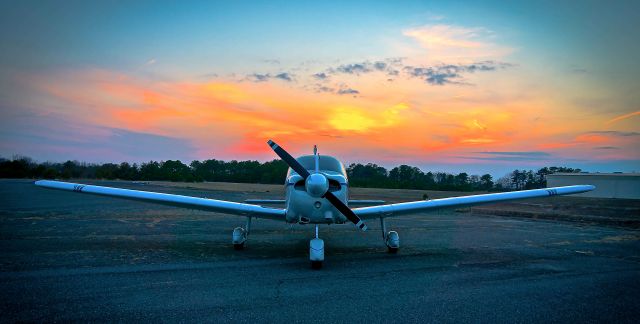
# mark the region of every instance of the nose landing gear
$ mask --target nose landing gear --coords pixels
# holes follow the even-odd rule
[[[318,224],[315,227],[315,239],[310,240],[309,251],[309,256],[311,263],[311,267],[314,269],[322,269],[322,264],[324,260],[324,241],[318,237]]]

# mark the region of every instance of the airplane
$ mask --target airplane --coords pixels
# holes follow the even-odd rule
[[[382,238],[390,253],[397,253],[400,246],[400,238],[396,231],[387,231],[386,218],[410,214],[419,213],[520,199],[546,197],[582,193],[596,189],[594,185],[577,185],[549,188],[486,194],[388,204],[381,200],[350,200],[348,178],[343,164],[335,157],[319,154],[315,145],[312,155],[306,155],[294,158],[285,150],[270,139],[268,145],[289,167],[285,181],[285,200],[250,199],[243,203],[187,196],[65,182],[45,180],[36,181],[35,185],[45,188],[148,202],[172,206],[236,215],[246,217],[245,227],[236,227],[232,233],[232,243],[234,248],[240,250],[244,248],[250,231],[252,218],[275,220],[293,224],[315,224],[315,237],[309,242],[309,258],[312,268],[320,269],[325,258],[324,241],[319,237],[318,224],[338,224],[353,223],[358,230],[367,231],[366,220],[379,219],[382,231]],[[264,207],[268,204],[284,204],[286,208]],[[348,205],[370,205],[351,209]]]

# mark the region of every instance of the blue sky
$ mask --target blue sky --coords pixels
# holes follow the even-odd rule
[[[74,1],[54,2],[4,1],[0,15],[0,110],[4,131],[0,133],[0,155],[27,154],[37,159],[83,159],[82,146],[70,139],[84,137],[86,145],[102,147],[90,156],[91,161],[205,158],[215,156],[227,159],[271,159],[259,145],[272,135],[299,145],[300,149],[318,143],[346,159],[391,165],[403,162],[454,170],[469,168],[500,170],[504,167],[534,167],[551,163],[581,165],[600,171],[639,169],[638,129],[640,54],[636,33],[640,19],[640,5],[633,1],[586,1],[576,2],[536,1],[458,1],[436,2],[412,1],[289,2],[283,1],[192,2],[166,1]],[[480,152],[546,152],[530,161],[507,159],[490,163]],[[136,152],[120,145],[123,133],[132,145],[148,146],[148,139],[156,137],[165,150]],[[362,73],[343,73],[345,67],[359,65],[367,70]],[[48,137],[50,124],[62,127],[55,137]],[[373,67],[374,62],[385,62],[385,74]],[[331,77],[321,80],[312,76],[321,72]],[[485,70],[472,70],[472,65],[485,64]],[[442,83],[431,82],[434,72]]]

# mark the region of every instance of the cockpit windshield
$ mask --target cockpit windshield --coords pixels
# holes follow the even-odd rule
[[[346,176],[346,172],[342,163],[333,157],[329,156],[319,155],[319,169],[322,171],[330,171],[338,173]],[[308,155],[302,156],[296,159],[305,169],[310,170],[315,170],[315,159],[313,155]]]

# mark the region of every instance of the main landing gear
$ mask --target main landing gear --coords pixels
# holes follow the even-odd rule
[[[397,253],[400,246],[400,241],[398,233],[395,231],[391,231],[387,232],[386,229],[386,225],[385,221],[383,217],[380,218],[383,239],[388,249],[388,252],[393,254]]]
[[[316,223],[315,228],[315,239],[310,240],[309,251],[309,256],[311,263],[311,267],[314,269],[322,269],[322,264],[324,260],[324,241],[318,237],[318,226]]]
[[[233,230],[232,239],[233,246],[235,250],[243,250],[248,237],[250,231],[251,221],[251,217],[247,217],[247,221],[245,227],[246,228],[238,227],[237,227]]]
[[[324,261],[324,241],[318,237],[318,226],[316,223],[315,228],[315,238],[311,239],[309,243],[309,257],[312,269],[321,269]],[[386,231],[386,224],[384,218],[380,218],[382,232],[384,241],[389,253],[397,253],[400,246],[400,241],[398,233],[395,231]],[[250,230],[251,224],[251,217],[247,217],[247,221],[245,227],[237,227],[233,230],[232,241],[235,250],[240,250],[244,249]]]
[[[312,269],[321,269],[324,259],[324,241],[318,237],[318,226],[316,223],[315,228],[315,239],[310,240],[309,247],[309,256]],[[386,232],[386,224],[384,218],[380,218],[384,242],[388,249],[388,252],[394,254],[398,252],[400,245],[400,241],[398,233],[395,231]]]

